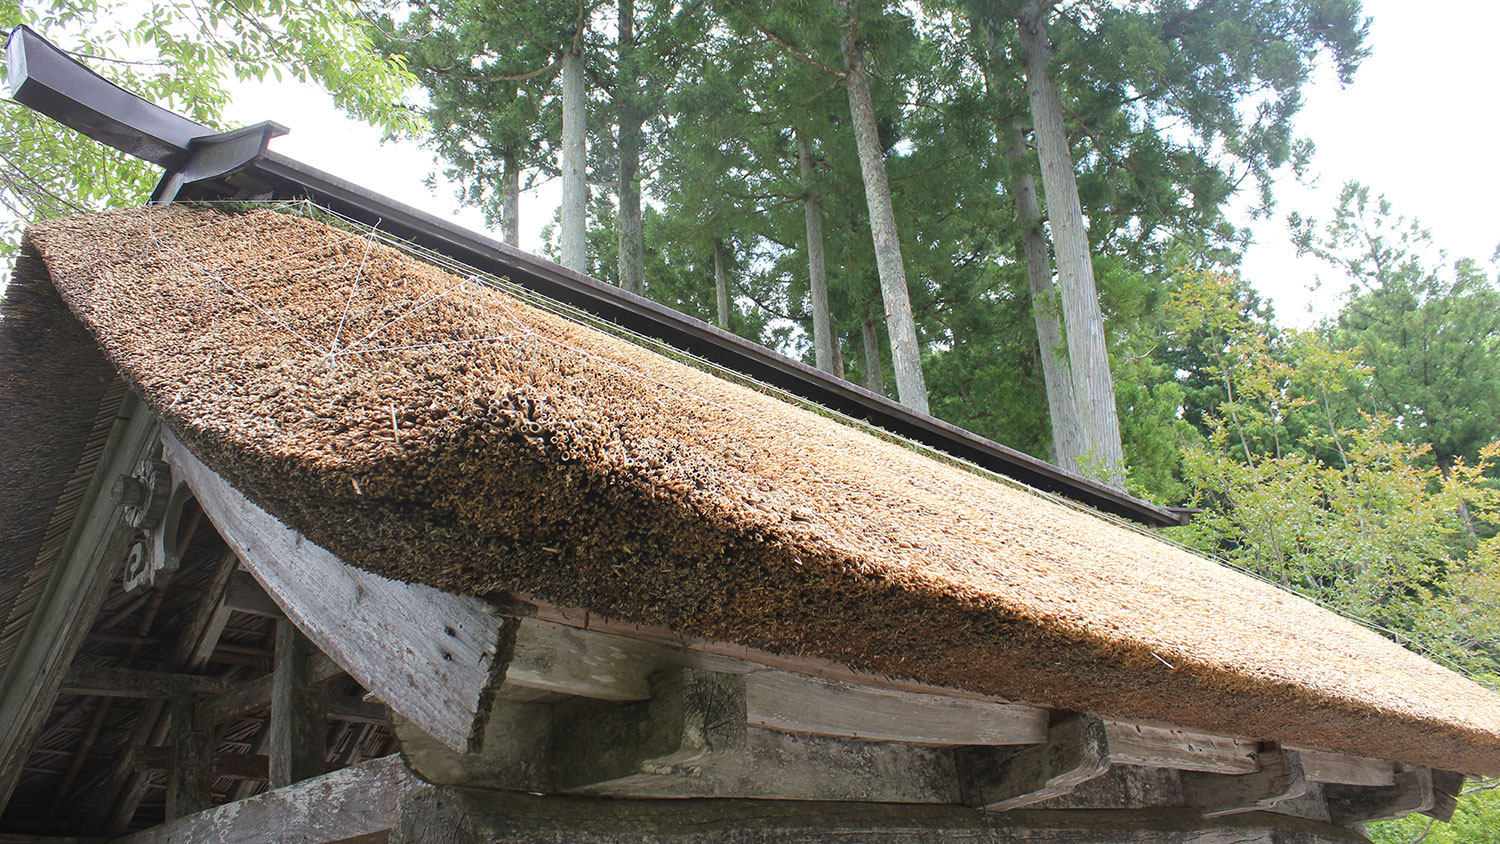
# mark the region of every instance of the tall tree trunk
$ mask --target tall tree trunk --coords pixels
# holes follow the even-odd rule
[[[519,167],[514,152],[506,151],[502,158],[503,175],[503,192],[501,218],[502,238],[505,243],[515,246],[519,246],[519,206],[520,176]]]
[[[722,239],[716,238],[713,245],[714,272],[717,307],[717,323],[719,327],[727,331],[731,330],[730,319],[730,302],[725,264],[724,245]]]
[[[1005,154],[1011,169],[1011,185],[1022,233],[1019,245],[1028,278],[1035,326],[1051,424],[1053,463],[1071,471],[1078,471],[1078,459],[1084,448],[1075,406],[1071,370],[1061,324],[1060,305],[1052,276],[1051,263],[1034,181],[1027,156],[1022,126],[1013,122],[1008,127],[1010,135]]]
[[[1053,4],[1031,0],[1018,18],[1020,39],[1024,55],[1026,83],[1058,267],[1063,315],[1078,414],[1085,451],[1082,469],[1117,487],[1123,486],[1125,465],[1103,326],[1085,226],[1064,122],[1060,95],[1048,72],[1051,50],[1046,31],[1046,18]]]
[[[876,317],[866,316],[862,321],[863,379],[865,388],[877,394],[884,394],[883,373],[880,353],[879,338],[876,327]]]
[[[563,265],[581,273],[587,273],[586,219],[588,202],[588,188],[585,177],[586,155],[585,98],[583,60],[578,48],[572,48],[565,54],[562,62],[563,92],[562,166],[561,255]]]
[[[642,127],[643,123],[636,105],[637,78],[635,61],[634,16],[634,0],[620,0],[618,14],[618,37],[619,59],[616,95],[619,111],[618,259],[617,264],[620,287],[644,296],[643,236],[642,213],[639,174]]]
[[[883,147],[879,138],[862,47],[857,39],[855,21],[850,12],[853,0],[834,0],[847,19],[842,44],[846,73],[845,84],[848,94],[868,208],[892,354],[898,397],[901,403],[924,414],[928,411],[928,399],[921,364],[920,352],[888,182],[883,160]]]
[[[832,345],[833,368],[832,372],[839,380],[845,380],[845,366],[840,344],[836,338]]]
[[[832,330],[829,309],[823,236],[821,198],[812,192],[813,164],[810,142],[799,130],[797,134],[799,167],[804,194],[804,206],[812,313],[815,366],[830,373],[834,370]]]

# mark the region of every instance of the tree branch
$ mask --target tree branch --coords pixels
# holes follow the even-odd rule
[[[820,62],[798,49],[785,39],[768,30],[757,21],[744,9],[732,0],[726,0],[727,5],[739,12],[749,21],[753,27],[768,39],[775,43],[791,56],[817,69],[842,79],[847,76],[847,71],[837,69]]]

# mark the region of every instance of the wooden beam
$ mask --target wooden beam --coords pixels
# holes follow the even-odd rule
[[[1395,773],[1393,786],[1384,787],[1370,787],[1339,785],[1326,785],[1324,791],[1331,820],[1334,824],[1347,825],[1397,819],[1413,813],[1424,813],[1435,809],[1436,801],[1432,771],[1428,769],[1416,769]]]
[[[225,694],[242,683],[211,676],[93,666],[85,667],[76,665],[67,670],[60,688],[60,693],[106,697],[157,699]]]
[[[233,685],[227,692],[198,703],[195,715],[199,723],[213,725],[268,709],[271,705],[274,675],[267,675]],[[348,695],[332,693],[325,689],[317,693],[318,706],[328,718],[356,723],[384,725],[390,723],[389,712],[384,705]],[[327,668],[333,667],[330,662],[313,657],[309,661],[308,685],[316,685],[327,680]]]
[[[1043,708],[860,685],[766,668],[752,663],[524,617],[518,621],[512,658],[498,693],[512,699],[529,699],[517,690],[621,701],[646,700],[650,694],[648,679],[653,672],[674,666],[745,675],[749,725],[784,731],[936,745],[1007,745],[1037,743],[1044,739],[1049,713]]]
[[[226,588],[224,605],[231,610],[262,617],[280,619],[285,617],[281,610],[250,573],[241,571],[231,574]]]
[[[955,752],[962,799],[966,805],[992,812],[1010,811],[1070,793],[1075,787],[1106,772],[1110,764],[1110,749],[1105,726],[1099,719],[1083,715],[1070,715],[1052,724],[1044,743],[1012,750],[980,748],[962,748]]]
[[[552,705],[497,699],[481,752],[457,755],[398,717],[394,723],[402,752],[419,775],[433,783],[630,798],[732,797],[919,803],[954,803],[958,796],[951,748],[783,733],[746,724],[744,676],[675,668],[652,677],[653,698],[642,702],[620,702],[574,697]]]
[[[1394,785],[1395,766],[1393,762],[1295,747],[1287,747],[1297,752],[1308,780],[1314,782],[1373,787],[1386,787]]]
[[[269,761],[267,756],[256,754],[219,754],[214,756],[211,763],[212,771],[215,776],[244,780],[269,781]],[[177,764],[177,750],[173,748],[144,748],[137,756],[138,766],[147,770],[170,773]]]
[[[157,426],[149,409],[127,393],[57,561],[17,646],[0,676],[0,813],[8,803],[25,760],[50,711],[65,673],[100,609],[112,575],[121,564],[134,530],[123,522],[125,505],[111,500],[110,489],[117,476],[130,474],[155,443]]]
[[[1204,820],[1190,809],[1104,810],[1021,810],[995,816],[952,805],[886,805],[873,803],[709,800],[647,801],[546,797],[473,788],[438,789],[448,810],[424,814],[433,835],[399,839],[399,844],[469,844],[473,842],[504,842],[508,844],[698,844],[926,844],[961,841],[967,844],[1312,844],[1369,844],[1359,833],[1326,824],[1262,813]]]
[[[512,623],[491,613],[487,604],[476,598],[452,595],[421,585],[393,581],[347,565],[257,507],[185,449],[170,433],[163,433],[169,459],[194,490],[211,521],[287,617],[320,648],[385,703],[452,748],[462,751],[479,742],[494,675],[509,649]]]
[[[393,826],[400,801],[429,788],[410,773],[397,756],[387,756],[236,802],[220,806],[118,839],[116,844],[181,844],[185,842],[218,842],[222,844],[258,844],[270,840],[318,844],[356,840],[366,836],[379,836]]]
[[[1256,743],[1248,741],[1170,726],[1150,725],[1120,720],[1105,720],[1111,763],[1223,774],[1248,774],[1257,771]]]
[[[1272,748],[1259,753],[1259,769],[1251,774],[1218,774],[1190,772],[1182,774],[1182,785],[1185,803],[1197,809],[1206,817],[1217,817],[1269,809],[1285,801],[1301,797],[1308,792],[1308,782],[1296,752]]]
[[[276,621],[276,656],[271,693],[270,784],[275,789],[326,773],[325,723],[318,702],[318,692],[308,681],[307,662],[312,645],[289,620]]]
[[[842,681],[812,678],[775,670],[750,672],[745,678],[749,724],[789,732],[824,734],[871,740],[905,742],[932,745],[1019,745],[1040,743],[1046,738],[1048,715],[1045,709],[858,686]]]
[[[409,797],[399,807],[397,820],[390,833],[388,844],[488,844],[477,837],[461,799],[452,789],[435,788]]]

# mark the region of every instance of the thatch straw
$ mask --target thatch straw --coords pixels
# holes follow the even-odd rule
[[[39,257],[28,247],[17,260],[15,272],[0,304],[0,673],[10,661],[48,584],[86,490],[124,392],[114,372],[82,326],[63,305]]]
[[[1178,724],[1468,772],[1500,772],[1500,697],[1306,601],[1151,538],[974,475],[474,285],[344,230],[287,215],[169,208],[115,212],[48,223],[31,233],[62,293],[120,371],[195,453],[265,508],[355,566],[464,593],[514,591],[617,618],[778,652],[829,658],[863,669],[1063,708]]]

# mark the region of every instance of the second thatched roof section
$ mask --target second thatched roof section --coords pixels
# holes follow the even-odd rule
[[[172,206],[72,218],[35,227],[29,237],[66,301],[125,378],[199,457],[266,509],[353,565],[460,593],[516,592],[622,619],[777,652],[834,659],[856,668],[1067,709],[1181,725],[1471,773],[1500,773],[1500,698],[1327,611],[1153,538],[997,482],[688,366],[373,243],[369,236],[271,210],[237,214]]]

